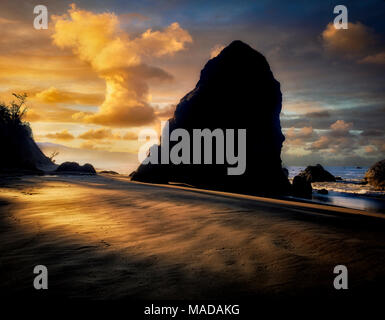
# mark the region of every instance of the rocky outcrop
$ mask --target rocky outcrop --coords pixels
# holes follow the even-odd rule
[[[60,165],[59,166],[56,170],[57,173],[62,173],[81,174],[96,174],[96,172],[93,166],[92,165],[87,163],[82,166],[75,162],[65,162]]]
[[[385,159],[376,163],[366,172],[365,177],[365,181],[375,188],[381,190],[385,190]]]
[[[8,113],[9,113],[8,108],[0,104],[0,172],[38,173],[42,173],[45,171],[54,170],[56,167],[54,163],[47,157],[43,153],[34,141],[32,133],[28,123],[24,123],[20,120],[16,121],[12,118],[13,122],[10,121]]]
[[[296,197],[298,197],[310,199],[312,198],[312,188],[311,184],[304,176],[298,175],[294,177],[292,185],[292,195]]]
[[[176,108],[174,115],[169,121],[170,131],[179,128],[187,130],[191,134],[193,129],[247,129],[246,151],[246,169],[243,175],[227,175],[227,164],[212,164],[208,165],[200,164],[141,164],[137,170],[131,174],[132,180],[161,183],[180,182],[205,188],[255,194],[284,194],[289,192],[290,184],[282,168],[280,155],[284,137],[281,131],[280,120],[281,105],[282,99],[279,82],[275,79],[264,56],[246,44],[240,41],[234,41],[228,46],[216,57],[208,61],[201,73],[200,78],[194,89],[181,99]]]
[[[305,178],[307,182],[335,182],[336,180],[334,176],[326,170],[319,164],[315,165],[317,166],[308,166],[304,171],[300,172],[299,176],[301,176]]]

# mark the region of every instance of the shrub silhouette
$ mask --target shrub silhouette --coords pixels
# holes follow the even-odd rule
[[[26,139],[32,138],[32,131],[28,122],[23,121],[27,111],[26,103],[27,95],[26,93],[20,94],[13,93],[13,96],[17,99],[8,105],[4,103],[0,103],[0,149],[1,153],[0,160],[0,168],[17,168],[19,167],[29,169],[35,169],[35,167],[29,160],[22,157],[24,149],[26,148],[25,143]]]
[[[26,134],[31,136],[32,132],[30,126],[28,122],[24,122],[23,119],[26,114],[27,110],[26,103],[27,93],[19,94],[13,93],[17,100],[10,103],[10,105],[6,105],[5,103],[0,103],[0,136],[2,141],[7,138],[16,134]]]

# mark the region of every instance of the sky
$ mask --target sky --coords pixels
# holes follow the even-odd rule
[[[233,40],[242,40],[263,54],[267,59],[275,77],[281,84],[283,99],[281,125],[286,138],[282,152],[283,165],[306,165],[320,163],[324,165],[368,166],[385,157],[385,5],[385,0],[343,1],[348,10],[348,29],[336,30],[333,25],[334,9],[341,1],[207,1],[163,0],[151,1],[103,1],[93,0],[65,1],[38,1],[48,7],[49,21],[48,30],[36,30],[33,26],[35,1],[17,0],[0,2],[0,100],[7,103],[12,99],[12,92],[28,94],[28,109],[27,118],[33,130],[34,137],[47,155],[58,150],[57,162],[70,160],[93,163],[96,167],[128,173],[137,167],[138,133],[141,129],[150,127],[159,131],[161,121],[172,116],[175,106],[184,95],[194,88],[204,64]]]

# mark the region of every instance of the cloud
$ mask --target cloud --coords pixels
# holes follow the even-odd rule
[[[27,121],[33,122],[38,121],[42,119],[40,114],[37,112],[33,110],[29,109],[26,114],[25,119]]]
[[[353,124],[352,122],[348,123],[343,120],[337,120],[335,123],[331,124],[330,128],[334,131],[342,132],[346,132],[350,130],[352,128]]]
[[[120,134],[114,133],[110,130],[112,129],[101,128],[99,129],[91,129],[79,135],[78,138],[88,140],[96,140],[109,139],[120,140],[121,138]]]
[[[312,136],[313,134],[313,128],[311,127],[305,127],[298,129],[292,127],[288,129],[287,130],[285,133],[286,138],[288,139],[299,138],[307,138]]]
[[[301,100],[299,101],[295,99],[294,101],[286,101],[284,104],[284,111],[287,112],[299,114],[310,113],[317,113],[324,112],[324,108],[321,103],[317,101],[311,100],[305,101],[307,100]]]
[[[54,87],[50,87],[50,88],[42,91],[35,94],[35,98],[39,101],[47,103],[69,103],[81,105],[95,105],[99,104],[103,101],[103,97],[98,94],[88,94],[75,92],[65,91],[60,90]]]
[[[324,110],[326,111],[315,112],[311,112],[306,114],[306,117],[317,118],[326,118],[330,117],[330,115],[329,111]]]
[[[374,129],[366,129],[368,130],[364,130],[361,134],[361,136],[368,137],[373,137],[383,136],[385,135],[385,131],[384,130]]]
[[[46,134],[45,137],[57,140],[63,140],[67,141],[75,139],[75,137],[70,133],[66,130],[63,130],[63,131],[52,134]]]
[[[314,149],[325,149],[329,147],[331,142],[329,138],[330,137],[325,136],[321,136],[318,140],[312,143],[311,148]]]
[[[349,122],[344,120],[336,120],[325,129],[319,130],[315,130],[311,127],[304,127],[300,128],[292,127],[284,130],[286,138],[282,152],[282,157],[283,161],[288,162],[292,165],[306,165],[323,161],[331,165],[350,165],[367,165],[372,163],[379,159],[384,157],[385,146],[384,142],[385,136],[384,130],[376,129],[369,129],[361,132],[357,131],[353,131],[353,122]]]
[[[348,143],[353,137],[355,141],[356,137],[350,134],[349,130],[353,127],[353,123],[348,123],[343,120],[338,120],[330,125],[330,130],[326,131],[326,133],[318,138],[318,140],[314,141],[311,145],[310,150],[316,150],[331,149],[328,151],[333,153],[337,150],[342,151],[342,150],[351,149],[355,146],[355,143]]]
[[[211,59],[217,56],[225,47],[224,45],[220,45],[218,44],[216,45],[211,49],[210,54],[210,59]]]
[[[355,56],[365,54],[371,49],[376,42],[377,38],[374,34],[372,30],[359,22],[355,23],[348,22],[348,29],[336,29],[333,23],[329,23],[326,28],[322,33],[322,37],[325,48],[329,51],[334,53],[341,54],[348,56]]]
[[[311,126],[315,129],[329,129],[331,124],[339,119],[343,119],[346,123],[353,122],[355,130],[366,130],[370,129],[377,130],[384,130],[385,114],[385,107],[381,100],[381,96],[378,98],[379,102],[377,103],[369,101],[358,106],[345,108],[336,108],[328,110],[328,117],[320,117],[316,116],[312,113],[307,113],[303,115],[295,115],[291,118],[281,118],[281,124],[283,128]]]
[[[126,132],[122,137],[122,139],[127,140],[138,140],[138,134],[134,132],[128,131],[130,132]]]
[[[97,140],[100,142],[99,140],[105,140],[103,139],[112,140],[137,140],[138,138],[137,132],[129,131],[123,133],[119,133],[115,132],[110,129],[106,128],[101,128],[99,129],[91,129],[79,135],[78,138],[86,140]]]
[[[370,55],[360,60],[361,63],[380,64],[379,65],[385,64],[385,52],[381,52],[373,55]]]
[[[329,52],[336,55],[341,55],[355,60],[359,63],[374,64],[381,65],[385,64],[385,51],[379,37],[373,30],[358,21],[357,23],[348,23],[348,29],[336,29],[332,23],[329,23],[321,35],[325,49]]]
[[[374,153],[378,150],[373,146],[370,145],[365,147],[365,152],[368,153]]]
[[[172,104],[164,107],[163,108],[155,107],[155,112],[158,119],[165,120],[171,118],[174,114],[176,106],[177,105]]]
[[[85,141],[87,142],[83,142],[80,146],[81,149],[92,150],[99,150],[99,148],[95,146],[95,144],[89,141]]]
[[[143,54],[151,56],[161,56],[174,53],[184,49],[186,43],[191,43],[192,39],[190,35],[186,30],[182,29],[178,23],[174,22],[169,26],[162,31],[152,31],[150,28],[146,31],[139,37],[129,42],[129,44],[134,50],[140,54]]]
[[[94,71],[106,82],[106,93],[104,101],[101,105],[98,113],[90,115],[79,113],[76,118],[85,122],[119,127],[132,126],[141,126],[153,122],[156,117],[153,108],[149,105],[150,99],[149,90],[147,82],[149,78],[171,78],[164,70],[146,65],[142,59],[146,57],[159,57],[165,55],[171,55],[184,49],[186,43],[193,42],[190,34],[177,23],[173,23],[160,32],[149,29],[139,36],[132,39],[123,31],[119,27],[118,17],[112,13],[93,13],[89,11],[77,9],[73,4],[67,14],[53,17],[55,31],[52,37],[54,44],[61,48],[71,48],[74,54],[82,60],[90,64]]]

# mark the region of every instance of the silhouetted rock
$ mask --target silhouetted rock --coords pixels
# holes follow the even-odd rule
[[[300,172],[300,174],[298,175],[305,177],[308,182],[335,182],[336,180],[334,176],[327,171],[319,164],[315,165],[317,166],[308,166],[304,171]]]
[[[11,113],[10,108],[0,103],[0,172],[18,172],[23,174],[42,173],[42,170],[54,170],[56,166],[52,162],[49,158],[44,155],[35,142],[33,138],[31,129],[28,123],[22,121],[21,116],[17,117],[17,114],[12,116]]]
[[[208,61],[201,72],[200,78],[194,89],[181,99],[175,110],[173,118],[169,120],[170,132],[175,129],[180,128],[186,129],[192,137],[192,129],[247,129],[246,149],[247,153],[246,170],[243,175],[227,175],[228,164],[220,165],[209,164],[205,165],[191,164],[168,165],[162,164],[141,164],[137,170],[131,174],[132,180],[161,183],[176,182],[183,182],[197,187],[255,194],[284,194],[289,192],[290,184],[281,165],[280,153],[284,139],[281,129],[279,116],[281,111],[281,105],[282,99],[279,82],[275,79],[264,56],[241,41],[234,41],[228,46],[216,57]],[[215,144],[213,144],[213,154],[215,154]],[[176,143],[171,141],[170,148]],[[160,145],[158,149],[160,155]]]
[[[321,189],[317,190],[318,195],[319,194],[326,195],[328,194],[328,190],[323,188],[324,189]]]
[[[305,176],[298,175],[294,177],[292,187],[292,195],[297,197],[306,198],[310,199],[312,196],[312,187],[310,182],[306,180]]]
[[[70,173],[89,174],[96,174],[96,172],[93,166],[92,165],[87,163],[82,166],[75,162],[63,162],[56,170],[56,172],[63,173]]]
[[[100,171],[99,173],[104,174],[119,175],[119,173],[111,170],[102,170],[104,171]]]
[[[385,190],[385,159],[376,163],[366,172],[365,177],[365,181],[377,189],[381,190]]]
[[[338,181],[342,181],[343,180],[342,177],[338,176],[335,176],[335,180]]]

